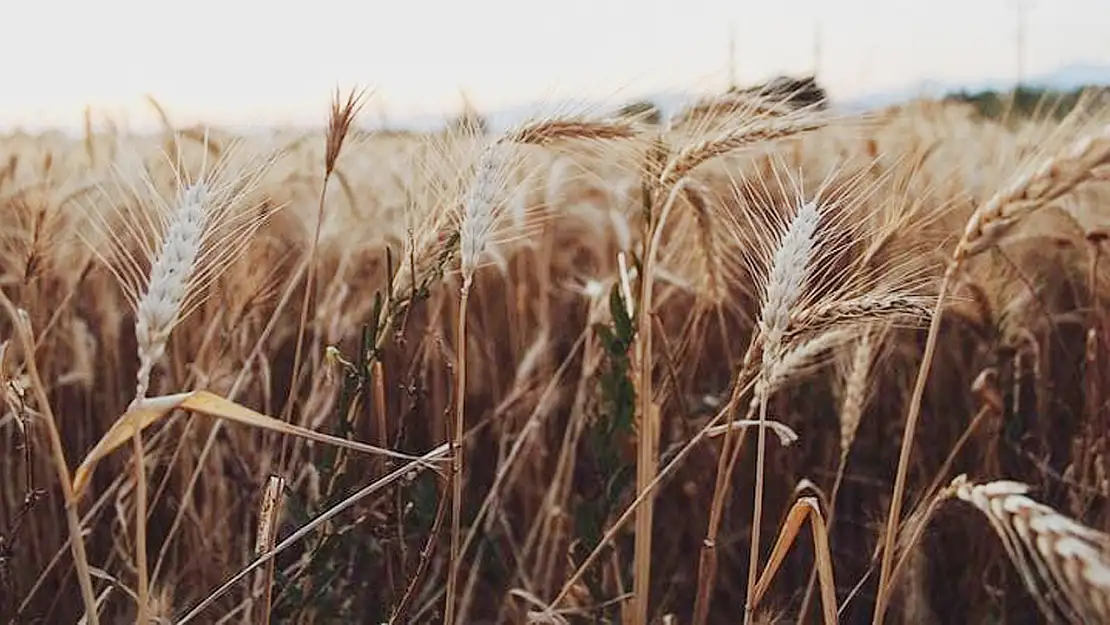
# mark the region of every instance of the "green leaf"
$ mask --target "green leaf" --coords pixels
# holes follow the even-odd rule
[[[627,313],[628,309],[623,300],[620,290],[619,285],[615,285],[611,290],[609,300],[610,310],[614,323],[616,334],[624,342],[630,343],[634,335],[634,331],[632,320]]]

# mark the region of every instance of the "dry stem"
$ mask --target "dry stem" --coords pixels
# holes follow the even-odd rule
[[[70,546],[89,625],[97,625],[99,621],[96,600],[92,585],[89,565],[83,540],[80,520],[77,513],[78,503],[74,492],[61,438],[54,415],[39,374],[34,353],[34,341],[25,319],[4,292],[0,289],[0,305],[4,308],[23,347],[27,370],[31,380],[36,401],[44,415],[51,446],[51,455],[65,502],[66,518],[70,536]]]

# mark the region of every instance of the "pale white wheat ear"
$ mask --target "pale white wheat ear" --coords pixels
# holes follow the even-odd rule
[[[783,343],[791,318],[791,314],[801,299],[810,271],[810,266],[816,241],[817,226],[821,218],[821,207],[815,199],[803,203],[798,207],[774,254],[763,297],[758,327],[762,340],[761,377],[768,381],[774,379],[784,357]]]
[[[759,546],[764,484],[763,482],[766,450],[766,413],[767,395],[781,369],[785,357],[784,338],[790,323],[791,314],[801,299],[809,276],[822,209],[817,199],[801,202],[794,212],[788,226],[782,233],[773,255],[762,299],[757,331],[763,344],[759,378],[763,386],[759,412],[759,427],[757,437],[756,480],[753,509],[747,590],[745,602],[745,622],[751,622],[754,592],[759,570]]]
[[[487,145],[479,158],[473,181],[463,201],[460,225],[460,264],[464,289],[468,289],[488,247],[500,212],[497,208],[500,196],[508,182],[509,176],[508,157],[507,152],[510,147],[498,140]]]
[[[499,139],[487,144],[479,157],[473,179],[462,200],[459,228],[460,244],[460,267],[462,276],[456,337],[456,366],[454,423],[448,429],[452,460],[451,482],[452,492],[450,549],[445,597],[445,625],[454,625],[456,613],[455,595],[462,556],[460,537],[464,473],[465,400],[466,388],[466,315],[470,290],[474,276],[489,245],[499,216],[502,193],[509,181],[509,157],[506,153],[512,147]]]
[[[168,200],[146,167],[135,173],[116,169],[112,182],[118,194],[105,192],[106,206],[92,207],[89,223],[102,241],[86,240],[117,279],[135,313],[139,366],[136,389],[136,401],[146,398],[151,371],[164,354],[171,331],[204,301],[209,287],[250,243],[252,234],[279,208],[254,195],[259,183],[280,154],[274,151],[242,159],[238,144],[232,144],[209,169],[207,149],[195,180],[180,165],[173,168],[177,192]]]
[[[736,208],[725,213],[719,223],[725,225],[746,275],[758,286],[760,313],[735,388],[740,388],[752,377],[756,388],[748,408],[750,415],[758,414],[755,488],[748,576],[749,587],[745,618],[750,619],[758,570],[766,447],[767,399],[780,387],[812,370],[826,353],[849,341],[860,329],[860,324],[813,324],[802,311],[864,292],[863,281],[853,276],[861,263],[854,251],[872,234],[867,221],[859,218],[875,188],[860,172],[849,176],[841,167],[833,167],[814,192],[807,192],[802,175],[780,165],[773,156],[768,181],[758,168],[753,178],[733,182]],[[728,482],[740,448],[725,440],[718,462],[717,482],[714,492],[714,506],[703,551],[703,573],[699,573],[699,586],[694,623],[704,623],[713,588],[715,539]]]
[[[171,164],[177,192],[171,203],[164,198],[147,168],[140,165],[138,187],[129,179],[129,172],[116,168],[115,188],[120,191],[125,184],[131,191],[122,198],[107,197],[106,213],[92,208],[89,224],[100,234],[111,258],[106,260],[96,241],[85,240],[115,275],[136,315],[135,329],[139,364],[133,408],[147,399],[151,373],[164,354],[172,330],[205,300],[208,285],[220,275],[241,252],[257,229],[272,212],[262,203],[244,206],[277,156],[276,152],[260,160],[239,161],[235,145],[221,154],[210,171],[208,167],[208,132],[203,141],[204,155],[195,181],[189,178],[184,166]],[[131,422],[134,451],[136,568],[138,577],[138,622],[149,621],[149,586],[146,537],[147,495],[141,423]]]
[[[1051,622],[1088,623],[1110,623],[1110,535],[1083,525],[1028,496],[1029,486],[1018,482],[1003,480],[974,485],[961,475],[951,484],[958,498],[973,505],[986,516],[1027,588],[1047,620]]]

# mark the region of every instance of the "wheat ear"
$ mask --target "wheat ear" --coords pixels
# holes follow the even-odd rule
[[[167,341],[181,314],[187,291],[195,270],[206,220],[209,195],[207,183],[201,181],[184,189],[176,210],[172,214],[162,242],[162,247],[151,268],[148,288],[138,300],[135,330],[139,363],[135,402],[146,398],[153,368],[165,353]]]
[[[204,230],[207,187],[202,181],[185,189],[181,202],[172,217],[164,237],[162,249],[152,266],[149,287],[138,302],[135,328],[139,366],[134,404],[146,399],[152,368],[163,357],[171,330],[178,321],[200,250],[201,236]],[[138,591],[137,622],[148,623],[149,585],[146,536],[147,494],[144,460],[145,456],[140,423],[135,422],[133,440],[136,511],[136,564],[139,578]]]
[[[691,144],[677,153],[662,173],[660,179],[664,187],[671,186],[702,164],[714,158],[757,143],[783,139],[820,129],[828,125],[825,120],[815,119],[802,119],[786,122],[749,124],[742,127],[724,132],[708,139]]]
[[[463,203],[460,230],[460,263],[462,278],[456,336],[457,369],[454,422],[448,429],[452,460],[451,482],[452,494],[450,552],[445,599],[445,625],[453,625],[455,617],[455,595],[459,570],[461,566],[460,541],[464,469],[464,457],[466,372],[466,316],[470,291],[475,273],[488,246],[497,220],[496,210],[498,194],[506,180],[508,165],[505,143],[496,141],[486,146],[480,157],[474,179]]]
[[[1110,622],[1110,535],[1085,526],[1047,506],[1028,497],[1029,486],[1021,483],[1004,480],[980,484],[969,483],[961,475],[953,484],[958,498],[973,505],[987,517],[1030,593],[1048,620],[1056,623],[1061,615],[1066,621],[1081,623]]]
[[[605,140],[628,139],[636,137],[640,131],[636,125],[627,120],[591,120],[561,119],[557,118],[537,121],[520,127],[502,136],[501,141],[535,145],[547,145],[564,140]]]
[[[762,515],[766,442],[766,415],[768,391],[779,374],[785,355],[784,340],[792,312],[800,299],[809,273],[809,265],[815,244],[817,227],[821,217],[821,212],[817,201],[803,203],[795,214],[774,255],[761,308],[761,315],[758,326],[762,342],[762,359],[759,376],[764,382],[759,412],[760,427],[757,436],[755,489],[752,520],[747,588],[745,603],[745,622],[750,624],[753,614],[753,598],[758,575],[760,527]]]

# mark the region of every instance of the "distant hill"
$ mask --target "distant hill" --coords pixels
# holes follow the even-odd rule
[[[705,94],[676,91],[662,91],[628,97],[626,101],[610,103],[586,99],[523,103],[515,106],[482,112],[491,131],[502,130],[512,125],[540,115],[559,113],[604,113],[618,110],[625,103],[643,101],[651,102],[665,117],[704,96]],[[988,79],[965,82],[926,80],[901,88],[876,92],[839,100],[834,92],[830,96],[831,107],[848,112],[871,110],[904,102],[920,97],[940,98],[959,93],[976,93],[988,91],[1008,91],[1014,88],[1016,82],[1011,79]],[[1087,63],[1077,63],[1064,66],[1050,72],[1030,77],[1025,83],[1026,88],[1054,91],[1069,91],[1085,86],[1110,85],[1110,65]],[[425,115],[395,120],[406,128],[425,130],[442,128],[446,117],[441,115]]]
[[[1010,91],[1017,85],[1014,79],[994,79],[989,80],[962,82],[947,82],[932,80],[926,80],[904,88],[873,93],[850,99],[840,103],[841,107],[848,110],[866,110],[884,107],[920,97],[941,98],[947,95],[960,92],[971,93],[991,91]],[[1110,86],[1110,65],[1078,63],[1064,66],[1048,73],[1032,76],[1025,81],[1023,86],[1033,89],[1056,91],[1069,91],[1086,86]]]

